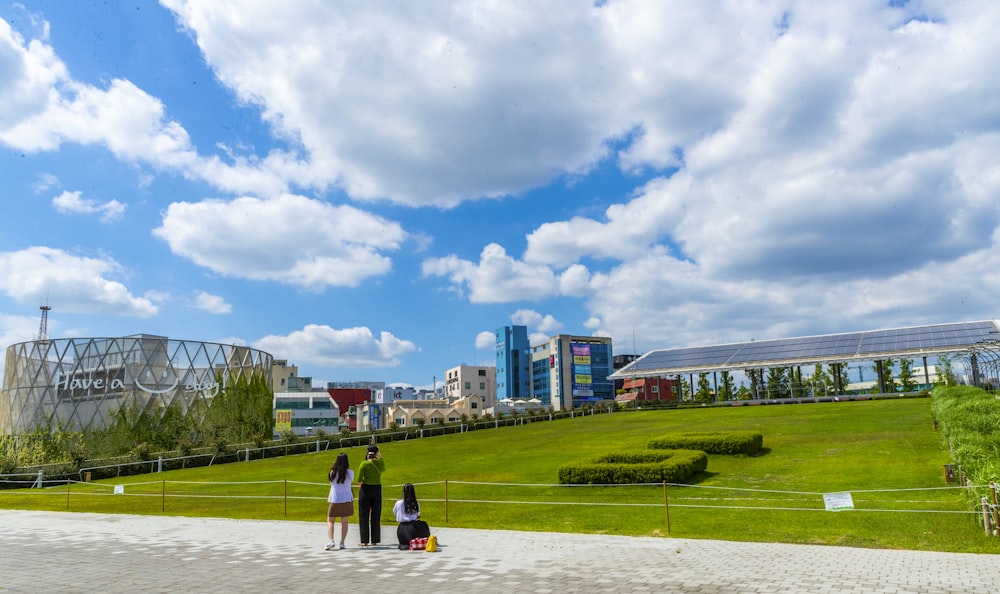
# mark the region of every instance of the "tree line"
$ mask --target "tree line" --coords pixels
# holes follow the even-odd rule
[[[699,373],[693,390],[687,378],[680,376],[680,389],[683,400],[689,397],[695,401],[702,402],[826,396],[844,393],[850,383],[847,364],[815,364],[812,374],[804,375],[800,366],[750,369],[744,371],[750,385],[742,381],[737,388],[732,372],[722,370],[714,378],[710,372]],[[887,392],[908,392],[916,390],[921,378],[915,377],[913,359],[894,359],[888,358],[873,362],[871,369],[877,375],[882,374],[882,388]],[[958,384],[950,359],[942,357],[937,362],[936,385],[954,386]],[[874,390],[880,390],[877,382]]]

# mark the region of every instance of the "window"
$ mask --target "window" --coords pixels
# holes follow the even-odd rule
[[[474,409],[478,408],[478,403],[474,401],[472,402],[471,403],[471,408]]]
[[[486,383],[484,382],[480,382],[480,388],[481,390],[485,390],[486,388]]]
[[[659,391],[659,386],[657,385],[652,385],[651,388],[653,393],[658,393]]]
[[[470,382],[466,382],[465,381],[464,386],[466,390],[471,389],[471,384]]]
[[[486,370],[482,369],[478,370],[478,375],[481,376],[485,376],[486,374]]]
[[[405,417],[398,417],[394,419],[396,423],[399,427],[404,427],[405,425]]]

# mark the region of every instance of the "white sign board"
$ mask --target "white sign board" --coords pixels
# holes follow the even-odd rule
[[[850,492],[840,492],[838,493],[828,493],[823,495],[826,511],[838,511],[854,509],[853,500]]]
[[[124,485],[115,485],[114,488],[114,494],[117,495],[124,494]]]

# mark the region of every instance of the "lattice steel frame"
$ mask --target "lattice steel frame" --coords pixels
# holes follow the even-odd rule
[[[209,403],[227,383],[260,373],[270,382],[273,360],[270,354],[250,347],[197,341],[175,340],[160,336],[140,334],[131,336],[111,338],[69,338],[32,341],[11,345],[7,349],[0,403],[0,434],[17,435],[40,428],[54,430],[89,431],[106,427],[122,407],[133,406],[140,411],[160,415],[175,404],[185,413],[193,406]]]

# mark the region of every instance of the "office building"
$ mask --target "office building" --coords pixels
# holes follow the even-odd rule
[[[475,394],[482,397],[484,407],[489,408],[495,405],[496,399],[496,367],[490,366],[475,366],[461,365],[445,371],[445,397],[451,402]]]
[[[612,373],[612,340],[607,337],[592,337],[565,335],[557,335],[540,344],[534,345],[530,349],[532,377],[532,397],[555,410],[563,410],[615,400],[614,382],[607,377]]]
[[[526,326],[504,326],[496,330],[496,391],[495,396],[497,400],[530,399],[532,394],[532,378],[530,349]]]

